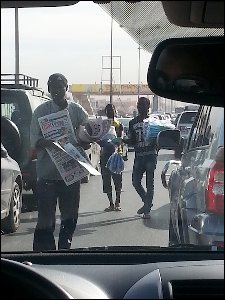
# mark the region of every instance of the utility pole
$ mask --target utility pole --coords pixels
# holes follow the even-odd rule
[[[139,31],[139,44],[138,51],[139,49],[138,56],[138,98],[139,100],[140,92],[140,49],[141,51],[140,42],[140,29]]]
[[[112,72],[113,68],[113,23],[112,6],[112,0],[111,2],[111,34],[110,49],[111,47],[110,56],[110,102],[112,105],[113,99],[113,85],[112,87],[113,76]]]
[[[15,7],[15,83],[18,84],[19,82],[19,34],[18,17],[18,7]]]

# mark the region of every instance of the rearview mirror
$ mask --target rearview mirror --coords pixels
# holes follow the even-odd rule
[[[224,37],[204,37],[202,38],[191,38],[171,39],[161,42],[156,48],[152,56],[149,67],[147,76],[149,88],[157,95],[170,99],[179,100],[179,101],[200,104],[205,104],[224,107]]]
[[[159,133],[157,137],[157,145],[159,149],[171,150],[175,150],[179,147],[181,139],[180,130],[164,130]]]

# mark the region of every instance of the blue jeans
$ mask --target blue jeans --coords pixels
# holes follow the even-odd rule
[[[156,168],[157,160],[157,155],[155,154],[150,154],[145,156],[135,157],[132,176],[132,183],[137,192],[141,198],[144,204],[146,213],[147,212],[149,212],[152,206],[152,204],[154,193],[154,172]],[[146,191],[144,188],[141,183],[143,176],[146,171]]]
[[[40,179],[37,183],[38,211],[38,219],[35,231],[34,233],[33,248],[34,251],[50,250],[56,250],[54,235],[56,215],[57,198],[59,203],[59,208],[61,215],[61,223],[59,235],[58,245],[58,249],[69,249],[71,245],[73,236],[76,226],[78,217],[78,213],[80,198],[80,182],[77,182],[67,187],[63,180],[56,180],[58,181]]]

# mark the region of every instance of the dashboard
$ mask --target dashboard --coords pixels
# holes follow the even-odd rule
[[[171,252],[158,254],[156,253],[68,253],[47,254],[49,253],[26,255],[28,254],[5,254],[4,257],[17,264],[17,266],[23,266],[29,273],[29,281],[32,277],[32,272],[36,275],[40,276],[49,281],[53,285],[46,287],[51,297],[51,288],[54,296],[54,288],[59,288],[67,294],[69,299],[171,299],[196,297],[201,298],[222,298],[224,294],[224,268],[223,253],[191,252],[177,252],[175,253]],[[20,288],[16,294],[23,294],[23,298],[38,295],[35,291],[35,285],[39,281],[35,279],[28,284],[24,284],[26,291]],[[6,281],[10,281],[10,277],[4,276],[4,267],[2,272],[3,286],[7,286]],[[17,275],[23,278],[23,274],[19,271]],[[45,289],[45,281],[40,285]],[[50,299],[61,299],[56,296]]]

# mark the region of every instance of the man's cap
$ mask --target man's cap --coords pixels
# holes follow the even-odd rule
[[[65,76],[59,73],[54,73],[56,74],[52,74],[49,78],[48,81],[47,85],[48,83],[48,86],[52,86],[50,85],[55,84],[60,81],[67,87],[68,83],[68,82]]]

